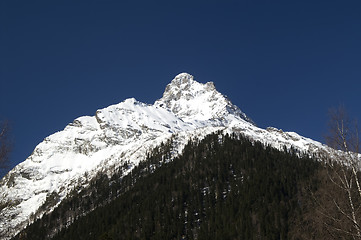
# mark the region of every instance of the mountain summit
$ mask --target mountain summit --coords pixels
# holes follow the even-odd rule
[[[166,88],[162,98],[155,102],[156,106],[164,107],[175,114],[178,117],[185,121],[200,125],[210,123],[216,126],[224,123],[225,118],[230,114],[241,118],[247,121],[252,122],[238,107],[234,105],[223,95],[217,91],[212,81],[205,84],[200,83],[194,80],[193,76],[187,73],[182,73],[177,75]]]
[[[257,127],[237,106],[233,105],[229,99],[217,91],[212,81],[205,84],[195,81],[192,75],[185,73],[180,73],[167,86],[162,97],[152,105],[142,103],[132,98],[103,109],[97,110],[94,116],[84,116],[76,119],[62,130],[47,137],[44,141],[37,145],[32,154],[23,162],[10,171],[0,182],[0,192],[2,196],[0,200],[0,239],[9,239],[30,223],[44,214],[52,211],[73,189],[82,189],[95,176],[99,173],[104,173],[111,177],[113,171],[122,166],[126,166],[124,176],[146,158],[147,152],[172,138],[174,145],[173,158],[180,154],[189,139],[194,138],[202,139],[207,135],[218,131],[241,134],[253,141],[260,141],[265,144],[280,149],[291,147],[310,154],[325,148],[322,144],[292,132],[286,132],[273,128],[262,129]]]

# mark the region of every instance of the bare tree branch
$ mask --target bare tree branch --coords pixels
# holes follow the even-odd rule
[[[326,138],[327,144],[335,150],[328,158],[331,159],[337,157],[334,159],[340,166],[335,168],[335,164],[327,160],[328,167],[332,173],[328,172],[328,176],[331,182],[340,189],[344,197],[336,196],[331,197],[336,210],[335,213],[329,212],[325,209],[321,209],[321,211],[327,211],[322,213],[325,216],[331,221],[325,225],[327,225],[331,231],[332,230],[351,236],[355,239],[361,239],[361,216],[360,212],[361,200],[361,184],[358,176],[360,169],[360,155],[359,153],[360,147],[358,127],[356,120],[352,125],[343,106],[330,111],[329,134]],[[333,217],[338,215],[342,216],[346,219],[350,221],[350,224],[340,224],[339,217]]]

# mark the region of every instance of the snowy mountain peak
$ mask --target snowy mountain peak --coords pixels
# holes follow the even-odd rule
[[[186,73],[181,73],[176,76],[175,77],[172,81],[173,84],[179,84],[177,85],[184,84],[188,84],[194,81],[194,77],[190,74]]]
[[[252,123],[252,121],[236,106],[231,103],[228,98],[217,91],[213,83],[214,82],[200,83],[194,80],[193,76],[187,73],[182,73],[177,75],[166,88],[162,98],[156,101],[155,105],[165,108],[174,113],[178,117],[187,122],[209,122],[213,122],[212,125],[219,125],[220,122],[224,122],[226,116],[232,115]]]
[[[205,92],[210,91],[215,91],[215,87],[212,81],[205,84],[200,83],[196,81],[195,81],[193,76],[187,73],[181,73],[176,76],[166,88],[162,99],[167,100],[179,100],[183,98],[188,99],[196,97]]]
[[[144,160],[150,151],[170,139],[174,142],[174,157],[181,153],[188,140],[194,138],[200,139],[211,133],[218,131],[225,133],[239,133],[254,141],[260,141],[265,144],[280,149],[292,147],[302,152],[314,153],[322,149],[328,150],[322,144],[300,136],[295,133],[288,133],[273,128],[263,129],[257,127],[252,122],[243,112],[226,97],[217,91],[213,83],[209,82],[204,84],[195,81],[192,75],[185,73],[180,73],[167,86],[161,99],[157,100],[153,105],[140,102],[133,98],[127,99],[122,102],[96,111],[95,116],[84,116],[76,119],[62,130],[49,136],[35,148],[32,154],[23,162],[19,164],[0,181],[0,239],[9,239],[37,218],[47,212],[51,212],[73,189],[84,187],[97,173],[102,172],[109,175],[116,169],[124,165],[129,166],[123,175],[128,174],[140,161]]]

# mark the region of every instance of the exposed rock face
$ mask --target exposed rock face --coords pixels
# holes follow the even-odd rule
[[[162,98],[155,102],[156,106],[164,107],[168,109],[178,117],[184,120],[196,124],[208,122],[214,122],[211,124],[218,125],[223,122],[228,115],[233,115],[241,118],[251,123],[252,122],[238,107],[234,105],[223,95],[216,90],[212,81],[205,84],[199,83],[195,81],[192,75],[185,73],[181,73],[174,78],[167,86]]]

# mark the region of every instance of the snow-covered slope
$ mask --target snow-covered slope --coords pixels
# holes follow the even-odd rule
[[[22,229],[30,222],[47,211],[51,211],[72,189],[82,186],[99,171],[110,173],[113,168],[122,165],[127,162],[130,167],[128,172],[141,161],[145,159],[146,152],[173,137],[177,143],[175,155],[180,153],[190,138],[196,137],[201,138],[213,132],[220,130],[226,132],[239,132],[250,138],[281,149],[285,146],[292,147],[308,153],[313,153],[327,148],[321,144],[292,132],[283,132],[274,128],[261,129],[256,126],[241,110],[215,89],[214,84],[210,82],[203,84],[194,80],[192,76],[186,73],[180,73],[167,86],[162,98],[158,100],[152,105],[141,103],[132,98],[118,104],[96,111],[95,116],[85,116],[76,119],[63,130],[48,137],[36,147],[33,153],[23,162],[18,165],[3,178],[0,183],[0,235],[2,239],[8,239]],[[46,203],[46,208],[40,207]]]

